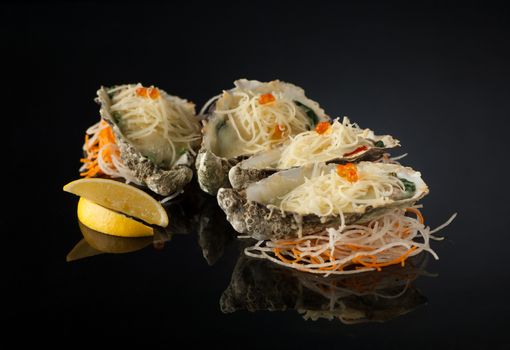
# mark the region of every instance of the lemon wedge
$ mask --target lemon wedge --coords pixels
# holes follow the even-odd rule
[[[89,200],[101,206],[139,219],[147,223],[164,227],[168,226],[168,216],[165,210],[161,204],[147,193],[133,186],[114,180],[98,178],[88,178],[73,181],[64,186],[63,190],[74,194]],[[92,227],[84,222],[87,226]]]
[[[86,226],[96,231],[114,236],[127,237],[136,237],[153,236],[153,228],[119,213],[103,207],[82,197],[79,199],[77,212],[79,221]]]

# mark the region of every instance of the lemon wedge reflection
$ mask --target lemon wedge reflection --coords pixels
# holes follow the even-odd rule
[[[88,227],[81,222],[79,222],[79,226],[84,238],[91,247],[99,251],[106,253],[127,253],[139,250],[151,244],[153,241],[153,237],[138,237],[134,238],[118,237],[104,234]]]
[[[66,258],[68,262],[105,253],[110,253],[117,254],[128,253],[140,250],[153,243],[153,236],[145,237],[117,237],[99,232],[88,227],[81,222],[79,222],[79,228],[84,238],[70,251]]]

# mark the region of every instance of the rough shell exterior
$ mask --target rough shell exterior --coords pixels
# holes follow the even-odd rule
[[[240,310],[256,311],[260,310],[277,311],[282,311],[294,307],[298,299],[300,291],[298,280],[287,270],[279,267],[267,261],[250,258],[242,255],[238,260],[232,274],[231,281],[229,285],[220,298],[220,307],[223,313],[231,313]]]
[[[262,203],[247,200],[245,190],[240,190],[223,188],[218,191],[217,198],[220,206],[226,214],[228,220],[237,232],[249,235],[258,240],[275,239],[289,239],[298,238],[300,231],[302,235],[309,235],[323,230],[329,227],[338,227],[341,223],[340,216],[332,216],[321,217],[314,214],[302,215],[296,213],[288,212],[283,213],[281,210],[275,207],[270,208]],[[428,189],[423,192],[408,199],[398,200],[386,206],[377,208],[367,207],[364,213],[348,213],[344,214],[345,224],[349,225],[358,222],[365,222],[377,217],[392,209],[409,207],[428,193]]]
[[[135,174],[136,178],[142,182],[151,190],[160,195],[165,196],[174,193],[182,188],[191,181],[193,174],[191,167],[193,163],[193,157],[189,152],[182,156],[178,164],[167,170],[159,167],[139,152],[123,134],[111,115],[109,109],[111,102],[106,90],[102,87],[97,93],[98,96],[97,101],[101,105],[100,114],[102,118],[110,124],[115,135],[117,144],[119,148],[122,161]]]
[[[205,192],[215,196],[219,188],[224,187],[230,187],[228,176],[229,170],[239,161],[236,159],[227,159],[216,155],[205,147],[203,145],[198,153],[195,164],[197,173],[197,177],[200,188]]]
[[[340,226],[340,216],[335,216],[321,217],[312,214],[303,216],[287,212],[285,214],[277,208],[270,209],[266,205],[256,202],[247,200],[244,191],[240,191],[233,189],[223,188],[218,191],[217,199],[220,206],[226,214],[228,220],[232,225],[236,231],[242,234],[247,234],[258,240],[275,239],[288,239],[297,238],[300,227],[302,235],[309,235],[315,232],[321,231],[328,227]],[[351,224],[363,219],[368,219],[384,213],[388,208],[368,208],[364,214],[356,213],[344,214],[346,224]]]
[[[241,166],[241,163],[239,163],[230,169],[229,176],[229,180],[232,188],[237,189],[243,189],[251,183],[256,182],[273,174],[278,170],[272,169],[261,169],[245,168]]]

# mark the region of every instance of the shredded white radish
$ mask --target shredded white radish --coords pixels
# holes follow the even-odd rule
[[[253,246],[245,249],[245,254],[254,257],[267,259],[277,264],[312,273],[325,275],[336,274],[351,274],[365,271],[378,270],[385,266],[396,264],[404,264],[406,259],[425,251],[430,253],[437,260],[437,254],[430,248],[431,229],[417,219],[405,215],[406,210],[400,209],[395,210],[372,220],[365,224],[342,225],[338,228],[328,228],[324,231],[290,241],[282,240],[260,241]],[[455,218],[455,214],[446,223],[437,228],[442,229]],[[417,207],[407,209],[416,213],[421,218]]]
[[[179,190],[178,190],[172,194],[166,197],[159,201],[162,204],[166,203],[170,201],[178,196],[183,193],[185,192],[183,191],[185,190],[181,189]]]
[[[399,156],[393,157],[390,158],[391,161],[395,162],[401,159],[402,159],[408,155],[408,153],[405,153]]]

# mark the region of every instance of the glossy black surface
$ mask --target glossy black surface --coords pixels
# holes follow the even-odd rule
[[[371,348],[508,348],[509,281],[508,246],[508,150],[510,56],[509,7],[484,5],[474,2],[451,5],[342,4],[242,3],[201,5],[198,1],[169,5],[142,2],[130,4],[39,4],[3,6],[0,23],[5,59],[4,127],[5,143],[4,182],[9,201],[4,228],[5,307],[6,333],[21,343],[34,339],[40,344],[112,344],[170,348],[179,337],[191,344],[202,340],[240,349],[244,344],[282,348],[312,346]],[[62,185],[76,178],[84,129],[98,119],[98,106],[92,101],[98,86],[138,81],[159,86],[170,92],[192,100],[199,106],[240,77],[268,80],[277,78],[299,84],[332,115],[347,115],[364,127],[399,137],[408,156],[403,162],[421,171],[432,192],[424,201],[426,220],[433,227],[458,211],[458,218],[444,233],[446,241],[433,244],[441,260],[428,263],[427,270],[438,277],[419,277],[414,284],[429,303],[385,323],[345,325],[338,321],[304,321],[296,311],[221,313],[220,298],[229,284],[239,253],[235,240],[227,240],[223,256],[211,267],[205,259],[199,242],[197,222],[190,234],[176,235],[159,250],[148,247],[128,254],[104,254],[68,263],[65,256],[82,238],[75,214],[77,198],[62,192]],[[224,239],[229,227],[220,222],[210,233]]]

